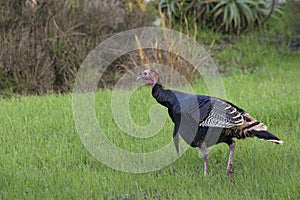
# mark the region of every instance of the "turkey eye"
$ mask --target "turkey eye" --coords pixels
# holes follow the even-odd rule
[[[147,74],[147,72],[143,72],[143,75],[146,76]]]

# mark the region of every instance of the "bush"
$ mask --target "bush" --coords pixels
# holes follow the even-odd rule
[[[25,4],[25,0],[8,1],[0,0],[0,79],[0,90],[7,90],[23,94],[33,94],[31,93],[43,94],[49,92],[68,92],[71,88],[77,71],[81,63],[88,53],[98,44],[113,34],[129,29],[149,25],[154,20],[150,13],[144,12],[137,6],[130,12],[122,1],[99,0],[39,0],[36,5]]]
[[[291,30],[292,34],[299,37],[300,35],[300,20],[299,22],[300,16],[300,2],[295,0],[288,0],[288,9],[291,16],[290,23]]]
[[[158,0],[160,7],[161,12],[164,13],[166,20],[174,20],[176,24],[178,21],[184,21],[188,23],[188,25],[192,25],[195,23],[201,27],[209,28],[226,33],[233,33],[238,34],[249,30],[255,27],[259,27],[268,19],[269,15],[272,11],[272,7],[269,6],[265,0],[231,0],[209,1],[187,0],[182,1],[172,0]]]

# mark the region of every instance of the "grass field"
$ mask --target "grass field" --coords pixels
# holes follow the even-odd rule
[[[284,141],[284,145],[280,146],[255,139],[249,139],[237,142],[234,163],[235,171],[234,182],[228,180],[225,174],[228,152],[228,148],[225,144],[215,145],[210,154],[210,171],[208,176],[203,177],[203,162],[199,157],[199,149],[189,149],[180,159],[159,171],[141,174],[134,174],[117,171],[102,164],[89,153],[81,142],[74,123],[72,114],[71,95],[58,95],[22,97],[13,97],[9,99],[0,99],[0,156],[0,199],[300,199],[300,151],[299,147],[300,139],[300,65],[300,59],[295,57],[283,59],[271,59],[263,66],[257,69],[252,73],[237,71],[224,75],[223,79],[227,95],[227,99],[240,106],[256,118],[268,125],[270,131]],[[150,138],[145,142],[126,135],[115,125],[110,110],[110,103],[111,91],[106,90],[96,94],[96,106],[99,123],[108,137],[112,142],[125,149],[138,152],[145,152],[157,149],[171,140],[173,126],[170,119],[160,133]],[[137,124],[144,125],[150,122],[148,108],[156,102],[151,96],[150,88],[141,88],[132,95],[130,111]],[[194,82],[193,86],[197,93],[208,94],[204,84],[200,80]],[[160,108],[166,112],[165,108]]]

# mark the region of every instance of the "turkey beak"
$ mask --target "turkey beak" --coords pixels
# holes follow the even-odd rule
[[[142,75],[139,75],[137,78],[137,80],[142,79]]]

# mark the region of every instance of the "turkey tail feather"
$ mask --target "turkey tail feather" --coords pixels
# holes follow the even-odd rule
[[[248,113],[244,113],[243,118],[244,116],[245,122],[242,126],[241,125],[242,131],[247,138],[247,136],[254,137],[254,136],[260,139],[272,142],[279,144],[283,144],[283,141],[282,141],[277,137],[271,133],[267,131],[267,126],[251,117]]]
[[[277,144],[281,144],[279,145],[283,144],[283,141],[282,141],[277,137],[271,133],[265,130],[258,130],[260,131],[254,130],[249,131],[255,136],[260,139],[276,143]]]

